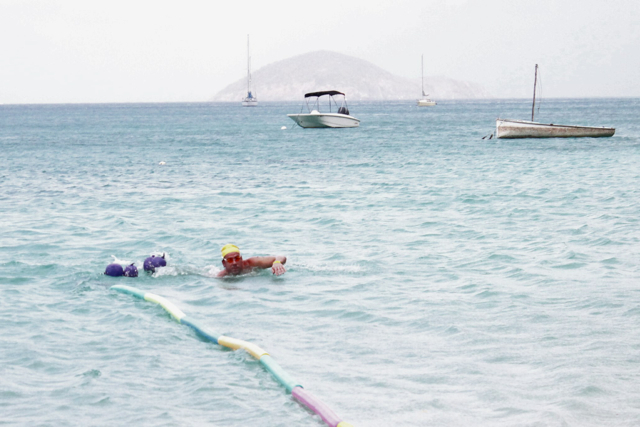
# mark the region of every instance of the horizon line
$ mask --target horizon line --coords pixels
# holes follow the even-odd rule
[[[141,101],[98,101],[60,102],[38,102],[16,103],[0,103],[0,107],[7,106],[34,106],[57,105],[114,105],[137,104],[237,104],[241,104],[242,98],[237,101]],[[436,101],[441,102],[472,101],[500,101],[523,100],[531,100],[531,98],[516,97],[512,98],[499,98],[488,97],[484,98],[441,98]],[[640,99],[640,96],[601,96],[579,97],[546,97],[542,100],[562,100],[609,99]],[[351,99],[350,102],[413,102],[416,100],[410,99],[375,99],[357,100]],[[258,101],[262,103],[299,103],[301,100],[273,100],[271,101]]]

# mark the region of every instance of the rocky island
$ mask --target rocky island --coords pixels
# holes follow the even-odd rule
[[[345,92],[350,100],[415,100],[421,96],[421,83],[419,78],[414,80],[395,75],[367,61],[347,55],[328,51],[318,51],[296,56],[267,65],[252,73],[252,86],[260,101],[300,101],[304,93],[313,91],[333,89]],[[425,77],[425,91],[437,100],[448,99],[479,99],[492,97],[478,84],[455,80],[444,77]],[[215,94],[211,100],[215,102],[240,102],[246,95],[246,76]]]

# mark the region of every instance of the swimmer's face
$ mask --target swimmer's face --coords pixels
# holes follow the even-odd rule
[[[243,260],[241,255],[237,252],[233,252],[226,255],[222,261],[224,268],[231,274],[241,274],[243,267]]]

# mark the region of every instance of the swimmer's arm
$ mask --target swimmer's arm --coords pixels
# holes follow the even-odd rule
[[[225,270],[227,269],[222,269],[224,270],[219,271],[216,275],[215,277],[219,278],[224,277],[229,273]]]
[[[252,268],[272,269],[273,274],[278,275],[284,274],[286,270],[283,265],[286,264],[287,258],[284,256],[277,255],[279,256],[274,256],[252,257],[246,260]]]

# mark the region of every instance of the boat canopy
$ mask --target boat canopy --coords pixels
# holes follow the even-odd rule
[[[337,95],[341,95],[345,96],[345,94],[341,92],[333,90],[329,90],[331,91],[324,91],[308,93],[304,95],[305,98],[312,97],[317,97],[325,95],[329,95],[332,96]]]

